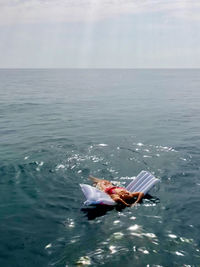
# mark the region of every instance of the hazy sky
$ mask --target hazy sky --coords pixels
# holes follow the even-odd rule
[[[53,67],[70,68],[99,68],[107,67],[120,68],[152,68],[200,67],[200,0],[0,0],[0,68],[7,68],[11,67],[18,68]]]

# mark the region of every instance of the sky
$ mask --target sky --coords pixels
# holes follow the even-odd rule
[[[78,0],[0,0],[0,68],[200,68],[200,0]]]

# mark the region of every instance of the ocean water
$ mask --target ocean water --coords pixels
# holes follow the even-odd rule
[[[5,267],[60,266],[115,266],[200,266],[200,217],[199,213],[200,201],[199,195],[200,183],[200,70],[88,70],[2,70],[0,72],[0,266]],[[137,207],[121,209],[92,208],[88,209],[83,206],[84,197],[80,189],[79,183],[90,183],[87,178],[89,174],[125,185],[142,170],[148,170],[161,180],[160,184],[151,190],[150,195]]]

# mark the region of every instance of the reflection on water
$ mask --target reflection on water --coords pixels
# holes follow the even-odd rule
[[[49,238],[50,243],[45,242],[43,248],[48,256],[52,266],[85,266],[89,265],[96,266],[103,264],[113,266],[124,257],[129,258],[125,261],[128,266],[130,261],[135,261],[135,266],[140,266],[141,260],[147,266],[164,266],[169,254],[171,258],[170,263],[179,262],[179,258],[188,259],[192,253],[194,259],[199,259],[200,255],[198,245],[195,234],[196,230],[191,221],[183,227],[179,218],[173,208],[173,204],[170,200],[171,193],[177,188],[172,186],[176,179],[176,174],[170,174],[170,165],[168,171],[164,171],[162,166],[163,160],[172,166],[174,161],[182,165],[182,162],[191,162],[191,158],[176,151],[166,147],[132,143],[133,149],[118,148],[111,144],[108,149],[113,156],[116,152],[115,157],[105,156],[105,150],[109,146],[101,145],[88,145],[84,147],[81,153],[75,150],[67,151],[67,155],[57,159],[53,164],[41,159],[39,155],[37,160],[31,155],[24,157],[24,163],[15,168],[16,173],[14,183],[18,185],[18,190],[23,198],[36,204],[39,198],[41,203],[36,206],[41,215],[36,215],[42,218],[49,217],[61,226],[57,238]],[[79,183],[89,183],[87,176],[91,173],[102,178],[108,178],[117,184],[125,186],[134,176],[118,176],[120,167],[113,163],[122,157],[126,162],[132,161],[142,166],[144,153],[148,153],[152,156],[144,159],[151,170],[153,162],[146,162],[157,156],[158,151],[160,161],[156,162],[158,168],[154,168],[154,172],[163,182],[151,191],[153,195],[147,194],[141,203],[135,207],[129,208],[102,206],[83,207],[84,197],[79,187]],[[30,192],[26,185],[26,180],[21,177],[25,171],[32,179],[32,188]],[[76,184],[70,182],[64,177],[73,177],[77,179]],[[183,208],[184,203],[180,201],[176,206],[176,210]],[[52,173],[52,177],[48,182],[40,175],[48,176]],[[186,230],[187,236],[183,234],[181,227],[191,229]],[[41,194],[45,190],[49,190],[45,197]],[[134,146],[139,148],[136,154]],[[180,261],[185,265],[188,261]],[[172,217],[169,221],[168,214]]]
[[[109,211],[114,209],[114,207],[111,207],[102,205],[102,206],[89,207],[88,209],[88,207],[80,209],[86,214],[86,215],[89,220],[93,220],[96,219],[96,218],[104,215]]]

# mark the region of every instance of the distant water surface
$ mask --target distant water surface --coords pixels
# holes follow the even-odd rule
[[[200,266],[200,217],[199,213],[200,201],[199,195],[200,183],[200,70],[53,70],[2,70],[0,72],[0,246],[0,266],[5,267],[65,266],[137,266]],[[124,184],[130,182],[131,177],[135,176],[142,170],[147,170],[155,174],[162,182],[150,192],[152,198],[147,198],[138,207],[122,209],[86,209],[83,205],[84,197],[79,187],[79,183],[90,183],[87,178],[89,174]]]

